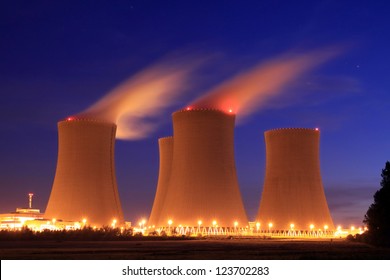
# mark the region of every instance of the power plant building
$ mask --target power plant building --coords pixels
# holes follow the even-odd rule
[[[58,122],[58,129],[59,141],[57,167],[51,193],[45,213],[43,218],[70,221],[79,221],[86,220],[88,225],[96,226],[113,225],[119,225],[124,223],[123,214],[118,192],[115,172],[114,157],[114,149],[116,129],[116,124],[95,120],[71,118]]]
[[[319,147],[320,133],[318,129],[290,128],[270,130],[265,132],[266,155],[266,167],[265,178],[262,195],[256,221],[260,223],[263,228],[278,230],[283,230],[292,228],[298,230],[334,230],[334,226],[327,203],[320,173]]]
[[[218,110],[210,109],[187,109],[173,113],[173,149],[171,137],[160,141],[160,164],[165,165],[160,167],[160,172],[157,191],[149,224],[158,227],[168,227],[168,224],[187,226],[210,226],[231,227],[235,225],[246,226],[248,222],[241,196],[237,179],[234,155],[234,131],[235,115]]]
[[[32,203],[33,193],[28,193],[29,201],[28,208],[16,208],[15,212],[0,214],[0,230],[11,230],[20,229],[24,226],[26,226],[27,221],[42,220],[43,218],[43,213],[40,212],[40,209],[34,208],[32,207]]]

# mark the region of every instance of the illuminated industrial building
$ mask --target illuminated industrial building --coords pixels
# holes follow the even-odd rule
[[[59,144],[57,166],[56,172],[52,189],[44,217],[50,220],[54,219],[68,221],[80,222],[85,219],[88,221],[88,225],[100,227],[106,225],[120,225],[124,223],[123,214],[118,192],[115,172],[114,157],[114,149],[116,129],[116,124],[95,120],[90,120],[73,118],[69,118],[58,123]]]
[[[24,225],[25,226],[28,221],[38,220],[42,220],[43,218],[43,213],[40,212],[40,209],[34,208],[32,206],[33,193],[29,193],[29,204],[28,208],[16,208],[15,212],[0,214],[0,229],[11,230],[17,229],[21,229]]]
[[[173,113],[173,149],[171,138],[160,140],[160,171],[158,186],[151,216],[147,225],[166,228],[177,227],[193,228],[208,227],[212,228],[227,227],[247,226],[248,222],[241,196],[237,179],[234,155],[234,131],[235,115],[218,110],[208,109],[188,109]]]
[[[334,226],[327,203],[320,173],[319,146],[320,133],[318,129],[291,128],[270,130],[265,132],[266,156],[266,168],[265,177],[262,195],[256,221],[260,224],[262,228],[270,231],[275,230],[286,230],[325,231],[334,231]]]

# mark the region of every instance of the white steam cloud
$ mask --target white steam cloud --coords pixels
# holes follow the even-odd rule
[[[165,109],[173,104],[177,99],[178,95],[187,89],[189,81],[189,75],[196,65],[193,63],[176,60],[175,62],[157,64],[142,71],[129,79],[114,89],[101,99],[90,107],[76,116],[80,118],[93,118],[117,124],[117,139],[139,139],[147,137],[150,133],[154,131],[158,122],[156,118],[162,114]]]
[[[151,134],[159,124],[158,117],[162,115],[165,109],[177,102],[179,95],[189,89],[191,75],[194,70],[209,58],[180,59],[171,57],[171,60],[159,63],[145,69],[132,77],[114,89],[101,99],[90,107],[75,117],[82,118],[93,118],[117,124],[117,139],[139,139],[144,138]],[[213,108],[237,114],[240,119],[251,114],[264,106],[270,98],[278,95],[290,84],[304,74],[339,54],[342,48],[328,48],[297,54],[284,54],[264,62],[225,81],[191,103],[190,108]]]
[[[257,65],[251,69],[243,72],[230,79],[225,81],[191,103],[190,108],[213,108],[222,110],[228,112],[236,113],[238,117],[242,118],[251,114],[265,105],[270,98],[282,93],[285,88],[296,79],[311,70],[339,54],[342,48],[327,48],[299,54],[284,54]]]

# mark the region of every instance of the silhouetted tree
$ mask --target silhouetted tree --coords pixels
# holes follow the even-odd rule
[[[385,246],[390,246],[390,162],[387,161],[381,175],[382,176],[381,187],[374,195],[374,202],[369,208],[367,212],[363,221],[367,226],[369,230],[367,231],[368,242],[376,245]]]

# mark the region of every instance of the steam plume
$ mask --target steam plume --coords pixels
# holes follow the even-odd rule
[[[115,123],[117,124],[117,138],[122,139],[138,139],[146,137],[155,129],[157,121],[152,119],[159,116],[165,108],[171,105],[175,102],[177,95],[187,88],[183,85],[188,85],[187,81],[189,74],[195,65],[185,61],[177,62],[161,63],[150,67],[132,77],[114,89],[101,99],[83,112],[76,116],[80,118],[92,118]]]
[[[301,54],[285,54],[257,65],[251,69],[240,74],[224,82],[193,102],[190,108],[213,108],[235,113],[242,118],[252,113],[264,105],[268,99],[281,93],[289,83],[298,78],[302,75],[330,59],[340,53],[340,49],[332,48],[334,49],[323,49]]]

